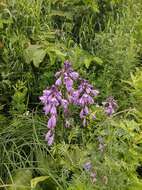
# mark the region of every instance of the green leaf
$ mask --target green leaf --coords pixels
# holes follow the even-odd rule
[[[34,178],[31,180],[31,188],[36,188],[37,184],[40,182],[44,181],[50,177],[47,176],[42,176]]]
[[[27,64],[28,62],[28,64],[32,62],[33,61],[34,66],[38,68],[40,63],[42,62],[46,54],[46,50],[42,49],[40,45],[31,45],[25,50],[24,55],[24,57]]]
[[[96,63],[101,65],[103,62],[101,58],[97,57],[93,57],[93,61],[96,62]]]

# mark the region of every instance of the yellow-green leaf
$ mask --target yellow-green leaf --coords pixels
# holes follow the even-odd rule
[[[35,188],[39,182],[41,182],[49,178],[48,176],[41,176],[39,177],[33,178],[31,181],[31,188]]]

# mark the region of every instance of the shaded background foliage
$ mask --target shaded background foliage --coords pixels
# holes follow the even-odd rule
[[[142,72],[141,68],[142,36],[142,18],[141,11],[142,9],[141,0],[130,0],[126,1],[122,0],[76,0],[72,1],[68,0],[13,0],[9,1],[3,0],[0,3],[0,117],[0,175],[2,184],[9,183],[13,183],[12,176],[15,171],[20,168],[28,168],[28,174],[32,177],[43,175],[49,175],[52,180],[52,187],[57,186],[64,189],[90,189],[95,187],[87,183],[87,187],[84,187],[87,180],[85,173],[79,179],[81,167],[75,163],[70,166],[68,162],[69,157],[64,160],[65,155],[71,154],[69,148],[73,153],[83,145],[80,155],[85,159],[85,150],[86,146],[91,146],[91,149],[97,149],[97,139],[89,143],[92,145],[87,145],[87,138],[95,139],[100,135],[104,135],[106,144],[110,145],[103,159],[98,151],[96,158],[99,163],[102,170],[97,172],[104,176],[109,173],[108,179],[113,178],[109,185],[103,184],[101,176],[95,189],[117,189],[115,186],[115,180],[120,180],[118,189],[126,189],[130,186],[134,189],[140,190],[142,186],[137,177],[136,169],[141,163],[141,151],[139,150],[141,146],[141,133],[142,115],[141,111],[142,93]],[[68,142],[70,146],[66,149],[66,145],[62,137],[64,133],[57,132],[59,140],[53,150],[49,150],[44,140],[44,132],[46,128],[46,118],[42,115],[41,106],[38,98],[44,88],[51,85],[54,80],[54,75],[56,71],[60,69],[65,59],[69,59],[73,64],[74,69],[76,70],[93,85],[100,90],[100,95],[97,100],[100,104],[108,96],[113,95],[118,101],[120,113],[109,120],[103,115],[99,114],[96,123],[90,124],[93,130],[89,129],[81,130],[76,128],[66,132],[69,136]],[[49,158],[51,166],[39,166],[43,160],[48,165],[47,161]],[[64,155],[54,169],[54,165],[62,154]],[[45,188],[43,183],[37,188],[42,189],[47,188],[48,181]],[[37,155],[37,151],[41,151],[41,159]],[[87,149],[90,154],[94,154],[92,150]],[[62,170],[63,163],[68,166]],[[48,154],[51,154],[54,159],[52,161]],[[76,125],[73,119],[71,119],[72,125]],[[73,178],[70,185],[67,183]],[[77,144],[73,149],[72,144]],[[99,127],[94,129],[94,125]],[[71,173],[75,174],[72,178]],[[125,151],[128,151],[126,156]]]

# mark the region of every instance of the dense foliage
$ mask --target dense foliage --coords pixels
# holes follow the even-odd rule
[[[142,7],[141,0],[36,0],[0,0],[0,7],[0,128],[0,189],[9,190],[26,190],[30,189],[37,190],[94,190],[142,190],[142,184],[142,71],[141,63],[142,57]],[[48,93],[52,94],[58,101],[53,102]],[[68,67],[63,63],[73,63]]]

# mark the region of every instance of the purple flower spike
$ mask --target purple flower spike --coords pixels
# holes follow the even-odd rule
[[[80,105],[82,108],[80,114],[80,118],[83,119],[83,124],[85,127],[86,123],[86,117],[89,113],[88,106],[92,104],[94,104],[94,100],[93,97],[97,96],[99,92],[93,88],[93,86],[89,84],[87,80],[82,79],[81,82],[81,83],[78,88],[78,90],[74,91],[72,94],[72,102],[77,105]]]
[[[50,119],[48,121],[48,125],[47,125],[49,129],[51,129],[55,128],[56,124],[56,120],[57,120],[55,115],[52,115]]]
[[[49,130],[47,134],[46,135],[46,139],[49,145],[53,144],[54,139],[54,135],[53,130],[56,126],[57,121],[58,117],[58,108],[61,107],[63,108],[64,112],[65,121],[64,126],[66,127],[70,127],[71,125],[69,121],[70,121],[68,117],[70,115],[69,112],[69,106],[70,104],[78,106],[81,108],[80,115],[81,120],[82,118],[83,126],[86,126],[87,122],[87,116],[89,113],[89,105],[94,104],[94,97],[98,95],[98,90],[94,89],[92,85],[90,85],[88,81],[80,78],[78,73],[77,72],[73,70],[71,63],[68,60],[64,62],[64,65],[62,69],[58,72],[55,75],[56,78],[55,85],[52,85],[51,88],[48,88],[43,91],[43,95],[39,98],[42,104],[43,104],[43,109],[46,116],[47,114],[49,119],[47,125],[47,126]],[[75,83],[77,79],[79,83],[80,82],[78,89],[74,89],[74,81]],[[113,111],[112,109],[106,112],[109,114]],[[110,104],[108,109],[112,108],[111,107]]]
[[[53,144],[54,140],[54,134],[52,130],[49,130],[45,136],[45,140],[46,140],[49,146],[51,146]]]

